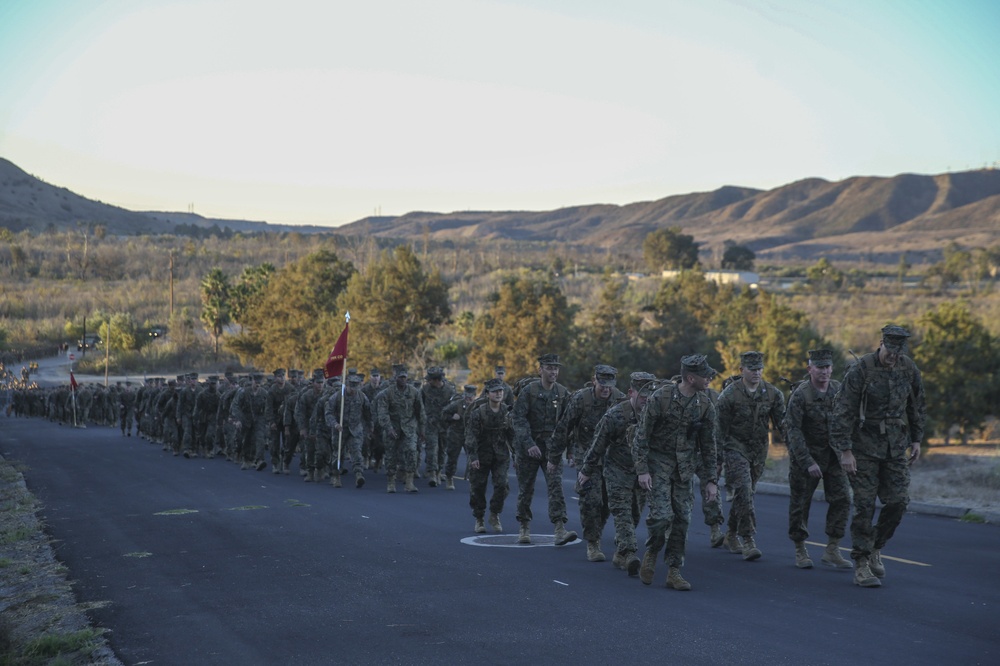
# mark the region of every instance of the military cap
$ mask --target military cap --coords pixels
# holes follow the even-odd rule
[[[235,375],[236,374],[232,371],[226,371],[225,370],[224,375],[227,379],[232,379]]]
[[[331,376],[324,381],[327,386],[334,386],[340,383],[340,376]]]
[[[168,381],[167,384],[170,387],[174,387],[177,385],[177,381],[176,379],[172,379]]]
[[[220,378],[216,375],[211,375],[206,378],[207,383],[218,383],[219,379]]]
[[[273,371],[272,375],[277,378],[282,378],[286,376],[286,370],[282,368],[278,368]]]
[[[358,373],[357,368],[353,367],[349,368],[348,367],[347,374],[350,375],[357,375]]]
[[[318,377],[321,380],[325,378],[325,371],[321,368],[317,368],[312,371],[312,378],[314,379]]]
[[[740,364],[742,368],[749,370],[763,369],[764,365],[764,354],[758,351],[747,351],[740,354]]]
[[[495,372],[498,373],[506,373],[506,369],[504,365],[496,365],[495,368]]]
[[[538,357],[538,363],[541,365],[551,365],[560,366],[562,365],[559,360],[559,354],[544,354]]]
[[[603,364],[597,364],[594,369],[595,377],[601,386],[612,387],[616,385],[617,369],[611,366]]]
[[[833,351],[828,349],[808,350],[809,364],[816,367],[825,367],[832,366],[833,362]]]
[[[426,377],[425,378],[429,380],[434,379],[444,379],[444,369],[441,367],[435,366],[433,367],[429,367],[426,373]]]
[[[392,366],[394,377],[408,377],[408,370],[405,364],[395,364]]]
[[[644,372],[634,372],[630,374],[630,388],[638,392],[648,383],[657,379],[652,373]]]
[[[638,391],[639,396],[648,397],[662,386],[662,381],[654,379],[646,382]]]
[[[464,396],[468,396],[475,397],[477,393],[477,387],[474,385],[468,384],[463,387]]]
[[[263,373],[255,372],[250,374],[250,379],[252,382],[259,383],[263,381],[264,377]]]
[[[126,381],[125,384],[127,386],[132,386],[133,383],[130,381]]]
[[[372,368],[369,374],[372,377],[379,377],[381,376],[380,371],[376,368]]]
[[[484,388],[488,392],[499,390],[503,390],[504,386],[503,381],[498,378],[491,378],[485,382]]]
[[[703,377],[708,378],[714,377],[718,372],[710,366],[705,355],[699,354],[694,354],[682,357],[681,362],[681,374],[690,373]]]
[[[360,385],[362,382],[362,376],[355,374],[351,375],[348,375],[347,380],[348,384],[352,385]]]
[[[321,371],[318,375],[314,372],[310,378],[310,382],[316,384],[322,384],[326,379]]]
[[[188,379],[196,381],[199,377],[199,373],[195,372],[189,372],[187,376]]]
[[[901,351],[905,346],[910,335],[906,329],[900,326],[891,324],[881,328],[883,346],[890,351]]]

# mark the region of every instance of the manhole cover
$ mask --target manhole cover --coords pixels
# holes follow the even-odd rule
[[[554,537],[551,535],[543,535],[531,534],[531,544],[519,544],[517,541],[519,535],[513,534],[496,534],[492,535],[479,535],[463,538],[461,542],[467,545],[491,547],[497,547],[527,549],[534,547],[555,547]],[[567,546],[581,543],[581,539],[577,539],[565,545]]]

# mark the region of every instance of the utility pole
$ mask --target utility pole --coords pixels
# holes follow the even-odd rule
[[[110,316],[109,316],[107,324],[107,338],[105,341],[106,356],[105,361],[105,388],[108,388],[109,378],[109,365],[110,345],[112,333],[112,322]]]
[[[172,319],[174,308],[174,254],[172,249],[169,254],[169,315]]]
[[[81,358],[85,357],[86,349],[86,317],[84,314],[83,319],[83,331],[81,341]]]

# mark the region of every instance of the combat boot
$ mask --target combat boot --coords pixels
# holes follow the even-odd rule
[[[365,478],[363,473],[360,469],[355,472],[356,482],[356,488],[362,488],[365,483]]]
[[[651,550],[648,550],[644,553],[639,570],[639,577],[643,584],[647,585],[651,585],[655,572],[657,553]]]
[[[725,538],[723,533],[719,524],[715,524],[711,526],[710,545],[713,548],[719,548],[723,543]]]
[[[795,542],[795,563],[798,568],[805,569],[810,569],[813,567],[813,563],[810,558],[804,542],[800,541]]]
[[[490,512],[488,521],[490,525],[497,534],[503,532],[501,523],[498,514]]]
[[[869,565],[869,559],[865,557],[859,557],[856,562],[854,580],[854,584],[863,587],[880,587],[882,583],[872,572]]]
[[[627,554],[616,550],[614,554],[612,559],[612,563],[614,567],[620,570],[625,570]]]
[[[729,532],[725,535],[723,543],[730,553],[737,554],[742,554],[743,549],[738,537],[735,532]]]
[[[530,522],[522,522],[520,525],[518,541],[519,544],[531,544],[530,527]]]
[[[438,486],[438,479],[437,472],[428,472],[428,485],[433,488]]]
[[[478,534],[485,533],[486,531],[484,521],[482,517],[476,517],[475,520],[474,532]]]
[[[554,537],[555,545],[561,546],[571,542],[578,538],[577,533],[573,531],[567,531],[564,526],[564,523],[560,521],[554,524]]]
[[[640,566],[641,564],[639,558],[633,553],[629,553],[626,558],[625,567],[629,577],[633,577],[637,576],[640,570]]]
[[[747,561],[754,561],[758,559],[762,556],[762,552],[756,547],[752,534],[751,536],[742,537],[743,545],[743,559]]]
[[[869,559],[869,568],[874,575],[880,579],[885,577],[886,571],[881,559],[880,553],[880,549],[874,549]]]
[[[606,560],[606,556],[601,550],[599,541],[587,541],[587,560],[591,562],[602,562]]]
[[[333,487],[338,488],[342,487],[341,476],[338,471],[335,471],[330,481],[330,485]]]
[[[446,490],[455,490],[455,486],[453,476],[447,476]]]
[[[409,493],[418,493],[418,488],[414,484],[414,474],[410,473],[407,473],[404,478],[404,490]]]
[[[387,474],[387,493],[396,493],[396,480],[394,474]]]
[[[839,547],[839,540],[830,540],[820,561],[825,565],[835,568],[849,569],[853,566],[850,561],[842,557]]]
[[[682,577],[678,567],[670,567],[668,573],[665,584],[669,588],[681,591],[687,591],[691,590],[691,584]]]
[[[272,465],[272,474],[276,474],[274,475],[280,474],[280,470],[278,466],[276,465]]]

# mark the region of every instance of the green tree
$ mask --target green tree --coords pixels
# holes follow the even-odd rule
[[[242,358],[251,359],[255,365],[271,369],[279,367],[321,367],[344,325],[342,310],[338,308],[337,301],[355,272],[352,263],[340,260],[331,250],[320,250],[284,267],[271,276],[259,297],[244,315],[245,331],[227,344]]]
[[[814,265],[809,267],[806,272],[806,276],[808,283],[813,290],[827,292],[838,290],[843,286],[846,279],[845,274],[830,263],[825,257],[821,257]]]
[[[579,371],[584,373],[584,380],[592,375],[592,366],[598,363],[606,363],[618,368],[621,377],[627,377],[630,372],[638,370],[643,363],[643,341],[641,328],[642,320],[638,313],[626,305],[625,300],[628,283],[622,279],[613,277],[610,270],[606,270],[602,279],[602,288],[595,306],[585,313],[585,322],[575,340],[573,357],[583,364]],[[567,376],[567,381],[576,378]]]
[[[431,358],[438,327],[447,321],[451,313],[448,301],[448,287],[437,268],[427,273],[410,246],[399,246],[391,253],[383,250],[379,260],[368,265],[363,271],[352,276],[338,302],[338,311],[349,311],[352,317],[349,350],[352,365],[364,366],[377,365],[384,368],[394,363],[404,362],[424,368]]]
[[[649,233],[643,241],[643,255],[650,272],[658,273],[664,270],[681,270],[693,268],[699,264],[698,258],[699,244],[694,242],[694,237],[683,233],[681,227],[668,227],[659,229]]]
[[[231,288],[228,277],[220,268],[215,268],[202,279],[200,286],[202,305],[200,319],[214,338],[214,356],[218,361],[219,340],[226,326],[231,320],[231,304],[230,300]]]
[[[732,244],[725,249],[720,267],[724,269],[743,271],[753,271],[756,257],[755,253],[749,248],[745,246]]]
[[[101,323],[98,329],[99,336],[110,352],[134,351],[138,349],[141,343],[138,333],[138,326],[131,313],[112,313],[108,320]]]
[[[720,291],[717,283],[706,281],[701,271],[686,271],[677,278],[664,280],[656,295],[651,309],[652,319],[651,324],[643,333],[645,344],[644,364],[639,369],[652,372],[659,377],[669,378],[680,372],[680,358],[688,354],[701,353],[709,355],[711,364],[717,366],[718,357],[714,350],[714,340],[709,332],[712,315],[719,303]]]
[[[1000,343],[971,312],[967,302],[944,302],[934,310],[926,312],[918,322],[924,332],[922,342],[915,349],[914,358],[921,370],[925,388],[928,416],[936,430],[945,436],[945,444],[949,443],[949,431],[954,424],[959,427],[963,444],[967,443],[970,432],[984,427],[986,416],[996,415],[996,406],[1000,400],[1000,388],[998,384],[1000,368]]]
[[[557,353],[565,356],[575,335],[573,320],[574,313],[561,289],[550,275],[539,273],[525,273],[504,279],[497,291],[489,297],[490,307],[475,320],[472,336],[474,346],[468,357],[471,377],[478,382],[493,376],[493,369],[496,364],[505,364],[511,381],[537,373],[537,357],[544,353]]]
[[[230,315],[233,321],[243,327],[246,314],[254,308],[259,302],[271,276],[276,272],[274,265],[269,263],[264,263],[255,267],[245,267],[238,281],[231,291],[230,298]]]

